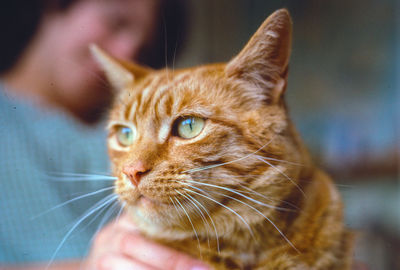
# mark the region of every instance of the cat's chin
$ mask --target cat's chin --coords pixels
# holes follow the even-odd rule
[[[125,211],[132,220],[143,233],[151,237],[161,240],[179,240],[196,237],[190,222],[185,218],[181,219],[184,213],[177,212],[176,206],[173,204],[164,203],[152,198],[140,194],[135,204],[125,204]],[[201,228],[197,228],[196,233],[200,235],[204,233],[204,235],[208,236],[208,229],[203,230]]]
[[[138,227],[142,232],[150,236],[156,237],[161,239],[163,238],[167,239],[171,238],[171,232],[173,232],[173,238],[177,239],[181,239],[187,237],[187,233],[176,229],[179,225],[173,222],[179,219],[174,215],[175,208],[171,205],[161,203],[144,196],[139,196],[136,205],[126,205],[125,208],[126,211],[133,221]]]
[[[171,218],[172,212],[174,209],[172,205],[160,201],[141,194],[136,197],[134,202],[127,202],[126,206],[126,210],[130,213],[135,222],[143,222],[149,224],[149,223],[156,224],[161,224],[168,223]]]
[[[164,203],[158,201],[144,195],[139,195],[136,205],[141,208],[145,209],[148,211],[157,211],[155,212],[162,210],[159,208],[163,208],[168,207],[168,205]]]

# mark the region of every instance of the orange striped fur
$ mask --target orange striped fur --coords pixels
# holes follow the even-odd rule
[[[112,162],[114,175],[118,177],[115,189],[126,210],[145,235],[155,240],[202,259],[215,269],[349,269],[351,263],[352,235],[344,228],[342,220],[342,204],[338,192],[327,175],[315,167],[289,118],[283,98],[286,85],[291,43],[291,20],[287,10],[278,10],[265,21],[239,55],[226,64],[215,64],[179,70],[166,70],[155,71],[114,59],[95,46],[92,50],[118,94],[110,116],[109,153]],[[185,116],[195,116],[205,119],[204,129],[195,138],[185,139],[175,135],[173,128],[177,120]],[[125,146],[118,142],[116,133],[121,126],[129,127],[134,137],[132,144]],[[133,185],[124,169],[140,165],[140,174]]]

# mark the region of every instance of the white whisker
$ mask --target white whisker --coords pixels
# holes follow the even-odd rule
[[[172,65],[172,72],[174,75],[175,67],[175,63],[177,50],[178,42],[178,40],[175,44],[174,52],[173,56]]]
[[[235,184],[242,188],[248,191],[240,190],[236,189],[237,191],[242,193],[255,195],[263,198],[269,201],[275,203],[273,202],[283,203],[287,205],[296,209],[299,207],[291,203],[281,200],[275,200],[266,196],[265,195],[254,190],[240,183]],[[224,176],[210,178],[210,177],[205,178],[197,177],[193,177],[192,175],[192,179],[197,180],[208,180],[210,179],[219,180],[222,178],[224,178],[232,180],[232,179],[238,182],[242,180],[239,179],[236,179],[232,178],[229,176],[224,177]],[[280,207],[282,211],[295,211],[292,209],[288,208]]]
[[[190,199],[187,195],[183,194],[177,190],[176,191],[177,193],[186,198],[189,202],[193,204],[199,213],[202,220],[204,224],[207,231],[207,235],[208,245],[210,247],[209,230],[209,228],[210,226],[203,213],[196,203]]]
[[[183,189],[186,190],[186,191],[194,193],[207,199],[210,200],[223,207],[234,214],[245,224],[253,238],[255,239],[254,234],[251,228],[247,222],[246,222],[242,216],[232,209],[230,207],[226,206],[219,202],[214,199],[192,190],[185,188]],[[195,188],[197,187],[193,187],[191,188]]]
[[[230,161],[218,164],[217,164],[206,166],[199,168],[190,169],[182,172],[183,173],[188,173],[196,172],[213,168],[218,167],[236,162],[243,160],[255,154],[260,151],[271,143],[274,138],[273,136],[266,144],[265,144],[257,150],[249,154],[237,159]]]
[[[198,242],[198,246],[201,259],[202,257],[202,255],[200,242],[197,231],[196,230],[192,221],[185,208],[184,207],[176,197],[175,199],[176,201],[180,206],[183,210],[187,217],[192,227]]]
[[[241,184],[238,185],[243,188],[248,190],[248,192],[261,197],[272,202],[277,202],[288,205],[289,206],[294,208],[295,209],[286,208],[282,208],[282,211],[287,211],[292,212],[296,210],[299,210],[299,207],[289,202],[282,200],[275,200],[266,196],[265,195],[253,190],[254,189],[252,189]]]
[[[116,223],[118,222],[122,214],[124,207],[125,209],[126,203],[127,202],[123,202],[121,205],[120,209],[117,214],[115,220],[112,222]],[[113,228],[113,232],[116,233],[117,227],[118,226],[114,226]]]
[[[116,218],[116,220],[117,222],[122,214],[124,207],[125,209],[126,203],[127,202],[123,202],[121,206],[119,211],[118,212]]]
[[[107,221],[108,222],[111,217],[114,213],[114,212],[118,206],[118,200],[113,203],[112,203],[110,207],[106,212],[101,220],[98,225],[95,233],[92,238],[90,242],[93,242],[94,237],[95,237],[104,225]]]
[[[54,181],[113,181],[117,179],[117,177],[110,176],[106,175],[91,174],[73,173],[49,173],[49,178]]]
[[[205,186],[213,187],[231,192],[247,199],[257,204],[273,209],[277,210],[286,211],[290,209],[278,207],[267,204],[264,203],[254,199],[239,192],[230,188],[225,187],[211,184],[207,183],[198,182],[196,181],[186,180],[186,182],[192,183]]]
[[[115,200],[117,199],[117,195],[113,194],[110,194],[112,195],[107,196],[108,199],[102,203],[101,204],[97,204],[97,206],[93,207],[86,212],[72,227],[66,234],[61,241],[54,252],[47,265],[45,269],[47,270],[51,265],[53,262],[57,254],[67,239],[76,228],[87,218],[98,210]]]
[[[62,203],[47,210],[42,213],[35,216],[31,218],[31,220],[35,219],[48,213],[52,211],[68,204],[78,200],[81,199],[95,195],[106,191],[111,190],[115,187],[111,186],[113,187],[108,187],[92,192],[82,195],[67,201]]]
[[[101,199],[97,202],[91,207],[86,211],[85,211],[83,215],[80,216],[82,216],[86,213],[90,212],[91,211],[96,207],[101,204],[105,202],[110,198],[115,196],[116,197],[118,196],[115,194],[109,194]],[[71,223],[74,224],[81,218],[79,217],[74,221]],[[103,213],[104,208],[103,209],[99,209],[101,213],[102,211]],[[89,224],[93,222],[93,218],[89,223]],[[107,208],[107,206],[104,207]],[[98,214],[95,215],[98,216]],[[73,226],[72,224],[71,226]],[[85,226],[87,226],[86,224]]]
[[[250,208],[255,211],[266,219],[278,232],[285,240],[288,244],[294,248],[299,254],[300,252],[293,244],[284,234],[274,223],[271,219],[266,216],[260,211],[256,208],[240,200],[235,198],[224,194],[217,192],[216,193],[222,196],[226,197],[230,199],[238,202],[249,207]]]
[[[180,217],[181,219],[182,217],[182,216],[176,205],[176,204],[170,196],[169,198],[174,206],[177,212]]]
[[[90,219],[90,221],[81,228],[80,231],[83,231],[88,227],[104,212],[106,212],[105,215],[109,212],[112,207],[115,206],[115,202],[113,203],[108,205],[104,207],[98,211],[97,212],[95,216]],[[97,229],[95,231],[96,233],[99,229],[100,225],[98,225]],[[103,218],[102,217],[101,222],[104,218],[104,215]],[[91,242],[90,240],[89,243]],[[79,234],[79,231],[78,232]]]
[[[95,231],[88,244],[88,245],[92,245],[94,241],[94,239],[98,234],[104,225],[109,219],[114,212],[118,204],[118,201],[113,202],[108,209],[107,208],[108,206],[105,207],[99,211],[99,212],[94,219],[101,213],[105,211],[103,210],[107,209],[106,213],[105,213],[103,217],[99,223]],[[82,262],[79,269],[82,270],[83,270],[84,264],[83,260]]]
[[[305,198],[306,196],[304,192],[296,182],[294,181],[287,175],[281,170],[269,162],[257,156],[257,160],[258,159],[263,162],[270,166],[281,174],[287,179],[293,183],[303,195]]]
[[[263,159],[274,161],[275,161],[288,164],[298,166],[304,166],[304,165],[300,163],[294,162],[278,159],[273,158],[269,157],[266,157],[258,155],[257,156]]]
[[[189,194],[187,194],[193,201],[197,202],[197,203],[205,212],[209,218],[213,226],[215,232],[217,247],[218,253],[220,253],[219,242],[219,238],[215,224],[211,216],[210,215],[208,210],[197,200],[192,196]]]

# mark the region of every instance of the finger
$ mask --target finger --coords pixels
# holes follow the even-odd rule
[[[122,242],[122,251],[124,254],[144,263],[159,269],[170,270],[184,270],[189,269],[204,270],[209,269],[205,264],[187,255],[172,249],[150,241],[142,236],[134,235],[126,235]]]
[[[100,259],[99,261],[99,265],[98,269],[101,270],[133,270],[131,269],[140,270],[157,270],[153,267],[145,264],[139,261],[136,261],[121,255],[111,254],[113,255],[107,255]]]

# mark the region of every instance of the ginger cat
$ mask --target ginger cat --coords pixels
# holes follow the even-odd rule
[[[292,23],[288,11],[283,9],[275,12],[263,23],[242,51],[231,62],[177,70],[153,70],[115,59],[94,45],[90,49],[104,70],[112,86],[119,91],[110,116],[108,146],[114,174],[117,178],[115,190],[126,210],[145,235],[150,238],[201,259],[216,269],[350,269],[353,235],[344,228],[342,218],[342,203],[338,192],[328,176],[313,165],[306,150],[289,118],[283,97],[286,89],[291,42]]]

